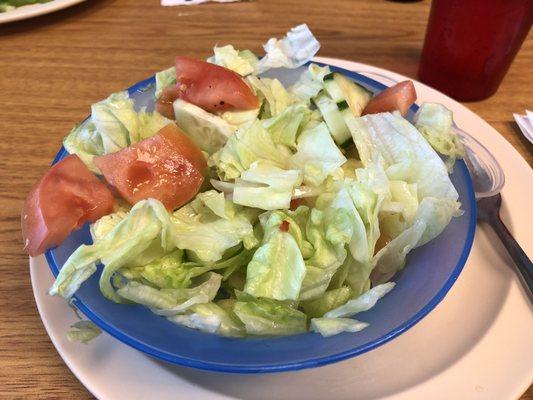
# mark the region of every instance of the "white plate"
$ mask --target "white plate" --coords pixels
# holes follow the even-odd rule
[[[60,355],[79,380],[97,397],[101,399],[289,399],[369,399],[382,398],[399,400],[408,399],[515,399],[526,390],[533,377],[533,347],[531,341],[533,318],[529,305],[510,266],[511,261],[493,233],[484,225],[477,230],[473,248],[463,273],[442,303],[418,324],[396,339],[370,352],[346,361],[315,369],[267,375],[237,375],[205,372],[166,364],[148,357],[105,334],[86,345],[68,342],[65,335],[71,323],[77,321],[73,313],[62,299],[45,295],[52,282],[52,276],[43,257],[30,260],[32,282],[37,305],[45,327]],[[533,254],[533,242],[528,234],[533,217],[530,202],[533,197],[533,175],[528,165],[505,139],[487,123],[459,103],[420,83],[415,83],[420,100],[441,102],[454,111],[455,119],[459,126],[479,139],[499,159],[507,178],[503,193],[504,204],[503,219],[527,253]],[[357,63],[331,59],[319,60],[355,71],[369,71],[384,74],[398,80],[407,78],[391,72]]]
[[[73,5],[81,2],[86,0],[53,0],[53,1],[46,3],[29,5],[20,7],[13,10],[2,13],[0,13],[0,24],[14,21],[26,19],[37,16],[50,13],[61,9],[69,7]]]

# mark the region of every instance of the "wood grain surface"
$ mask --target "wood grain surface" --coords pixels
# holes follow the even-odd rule
[[[66,133],[87,115],[91,104],[152,74],[171,65],[175,54],[206,57],[213,45],[231,43],[238,47],[260,51],[260,45],[266,38],[279,35],[290,27],[303,22],[308,23],[322,43],[321,55],[363,62],[415,77],[429,9],[429,1],[413,3],[396,3],[383,0],[308,0],[304,1],[268,0],[227,4],[211,4],[183,7],[161,7],[159,0],[92,0],[50,15],[0,26],[0,366],[0,399],[84,399],[92,397],[66,367],[47,336],[37,312],[30,283],[27,256],[23,253],[19,224],[19,214],[22,202],[32,185],[49,165]],[[533,39],[530,34],[497,94],[487,100],[466,105],[500,132],[532,165],[532,147],[519,132],[511,114],[532,108]],[[531,388],[521,399],[533,399]]]

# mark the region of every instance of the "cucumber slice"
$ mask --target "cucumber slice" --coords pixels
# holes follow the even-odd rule
[[[342,111],[348,108],[349,107],[348,103],[344,100],[342,101],[337,103],[337,108],[338,106],[339,111]]]
[[[355,116],[360,116],[363,110],[372,97],[373,94],[367,89],[341,74],[335,72],[333,81],[337,84],[341,91],[344,95],[344,99],[348,104]]]
[[[324,93],[320,93],[314,100],[314,104],[316,105],[328,127],[331,134],[337,144],[341,146],[351,138],[351,134],[346,125],[338,105],[326,95]]]
[[[328,94],[335,103],[338,103],[345,100],[345,95],[342,89],[338,84],[334,78],[332,79],[324,80],[323,83],[325,89]],[[333,73],[334,76],[339,74]]]

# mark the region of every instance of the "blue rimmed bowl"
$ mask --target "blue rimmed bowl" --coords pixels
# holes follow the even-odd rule
[[[139,305],[121,305],[108,300],[100,293],[98,282],[101,269],[84,283],[74,297],[73,302],[95,324],[119,340],[149,355],[171,363],[207,370],[242,373],[258,373],[284,371],[315,367],[335,362],[364,353],[393,339],[413,326],[431,311],[441,301],[457,279],[465,263],[473,243],[476,221],[475,197],[472,182],[465,163],[457,161],[451,179],[457,190],[464,214],[458,218],[454,218],[442,234],[428,244],[416,249],[409,254],[406,268],[394,278],[396,286],[369,311],[358,315],[358,320],[367,322],[371,325],[359,333],[343,333],[326,339],[315,333],[306,333],[287,337],[267,338],[228,338],[201,332],[174,324]],[[57,276],[62,265],[74,250],[83,243],[91,243],[90,231],[86,226],[73,234],[60,246],[46,252],[46,258],[53,274]],[[145,107],[153,110],[155,78],[151,77],[127,89],[138,108]],[[374,92],[383,90],[385,85],[354,72],[331,66],[331,70],[341,72]],[[295,80],[301,71],[276,70],[269,73],[287,84]],[[68,154],[62,147],[53,162],[57,162]],[[407,118],[412,117],[418,106],[412,106]]]

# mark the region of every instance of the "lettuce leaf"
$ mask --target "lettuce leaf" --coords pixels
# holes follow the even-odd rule
[[[307,106],[301,103],[297,103],[287,107],[286,109],[276,116],[265,120],[263,123],[265,128],[270,134],[274,143],[285,145],[293,149],[296,149],[296,138],[300,127],[303,121],[309,117],[311,113]]]
[[[101,261],[105,266],[100,278],[100,288],[105,297],[116,302],[122,302],[121,297],[116,294],[110,280],[113,275],[117,270],[126,265],[143,265],[160,257],[176,247],[176,232],[169,215],[162,203],[153,199],[147,199],[137,203],[126,216],[103,237],[91,245],[82,245],[67,259],[49,292],[52,295],[60,295],[66,298],[70,298],[84,281],[90,277],[96,270],[96,264]]]
[[[298,100],[295,96],[288,92],[279,80],[271,78],[261,77],[261,78],[251,75],[246,78],[246,79],[260,100],[263,104],[261,118],[266,118],[275,116],[283,112],[290,105],[297,102]]]
[[[256,298],[245,293],[237,293],[237,301],[234,306],[234,311],[238,318],[244,323],[245,327],[246,333],[252,335],[290,335],[305,332],[307,329],[307,318],[305,314],[289,306],[283,302],[271,299],[263,298]]]
[[[155,134],[171,121],[156,112],[150,113],[143,110],[137,113],[134,109],[134,103],[126,91],[111,94],[108,98],[92,105],[90,119],[75,127],[63,141],[64,146],[69,153],[78,155],[91,171],[98,173],[100,172],[92,161],[95,156],[116,152]]]
[[[174,66],[159,72],[155,76],[156,80],[156,84],[155,97],[157,100],[161,95],[163,89],[169,86],[176,84],[176,70]]]
[[[172,217],[175,233],[175,239],[176,247],[191,251],[204,263],[216,262],[221,259],[225,251],[243,242],[246,249],[254,248],[258,242],[254,235],[253,227],[246,212],[235,210],[226,214],[222,218],[216,214],[221,212],[220,208],[209,201],[209,193],[216,194],[215,190],[203,193],[190,203],[175,211]],[[230,202],[225,200],[224,209],[234,207]]]
[[[238,337],[244,335],[244,328],[242,322],[230,311],[224,309],[218,305],[211,302],[212,303],[198,304],[193,305],[189,311],[183,315],[176,315],[168,318],[169,321],[191,328],[210,333],[216,333],[225,336],[234,336]]]
[[[102,331],[92,322],[87,320],[81,320],[71,325],[71,328],[67,334],[67,339],[72,342],[80,342],[86,344],[101,334]]]
[[[117,294],[124,298],[133,302],[147,306],[156,314],[168,317],[184,313],[196,304],[207,303],[214,299],[220,287],[222,276],[216,273],[211,272],[203,276],[203,281],[197,285],[190,288],[168,289],[159,289],[134,281],[129,281],[117,290]]]
[[[235,186],[233,192],[233,200],[235,204],[267,210],[285,209],[289,208],[294,189],[301,184],[302,180],[300,171],[296,170],[285,170],[265,161],[257,161],[252,164],[248,170],[242,172],[241,177],[235,180]]]
[[[290,233],[280,230],[280,226],[267,222],[263,244],[257,250],[247,267],[246,280],[244,292],[256,297],[265,297],[278,300],[297,300],[306,270],[304,261],[297,242]],[[278,222],[277,215],[272,215],[269,220],[273,219]]]
[[[441,154],[448,156],[446,163],[450,171],[457,158],[463,158],[465,154],[465,149],[457,134],[452,130],[453,119],[453,115],[451,111],[441,104],[435,103],[422,103],[414,117],[415,126],[434,149]]]
[[[315,299],[323,295],[327,289],[333,276],[337,270],[343,263],[346,257],[345,243],[341,242],[336,243],[332,243],[327,237],[326,231],[329,224],[334,222],[326,217],[326,213],[315,208],[311,210],[310,214],[306,227],[306,238],[312,244],[314,251],[311,257],[305,259],[306,269],[306,273],[303,281],[299,299],[302,300],[308,300]]]
[[[223,147],[228,140],[234,133],[237,127],[230,124],[222,118],[216,115],[212,114],[193,104],[187,102],[181,99],[176,99],[173,104],[173,107],[177,125],[204,151],[211,154]]]
[[[208,62],[222,66],[235,72],[243,76],[249,75],[255,71],[255,66],[259,60],[251,51],[247,50],[240,52],[235,49],[232,45],[226,45],[221,47],[215,46],[213,50],[215,55],[207,59]]]
[[[308,62],[319,50],[320,44],[313,35],[306,24],[302,24],[292,28],[283,39],[279,40],[274,38],[269,39],[263,46],[267,54],[257,63],[255,71],[258,74],[264,72],[269,69],[282,67],[289,68],[296,68]]]
[[[346,159],[335,144],[325,123],[321,123],[315,127],[303,130],[298,139],[297,152],[290,158],[290,164],[294,167],[298,168],[303,171],[304,179],[304,184],[312,186],[318,186],[323,183],[326,178],[345,163]]]
[[[300,302],[300,306],[309,318],[314,318],[321,317],[327,312],[344,304],[352,297],[353,292],[348,286],[343,286],[339,288],[326,291],[323,296],[316,299]]]
[[[351,317],[361,312],[367,311],[375,305],[379,299],[383,297],[387,293],[396,285],[392,282],[388,282],[374,287],[358,297],[349,301],[342,305],[324,314],[324,317],[329,318],[340,318]]]
[[[304,70],[297,81],[289,88],[289,92],[293,94],[302,101],[308,103],[310,99],[316,97],[323,88],[323,77],[332,72],[328,66],[321,67],[316,64],[311,63],[306,70]]]
[[[416,128],[399,115],[388,113],[366,115],[356,119],[357,129],[352,131],[352,135],[362,161],[365,167],[372,163],[375,159],[379,157],[389,179],[404,181],[410,184],[417,184],[418,195],[419,199],[426,197],[448,198],[457,201],[458,195],[449,178],[445,164]]]
[[[320,334],[325,337],[329,337],[343,332],[356,332],[360,331],[368,326],[370,324],[347,318],[312,318],[311,321],[311,330]]]
[[[256,160],[267,160],[279,168],[283,168],[286,164],[287,154],[281,151],[279,147],[274,143],[271,136],[260,121],[255,121],[253,124],[242,130],[238,130],[234,135],[230,137],[224,147],[210,157],[209,162],[209,166],[216,166],[218,174],[222,180],[231,180],[240,177],[241,173],[249,168]]]

